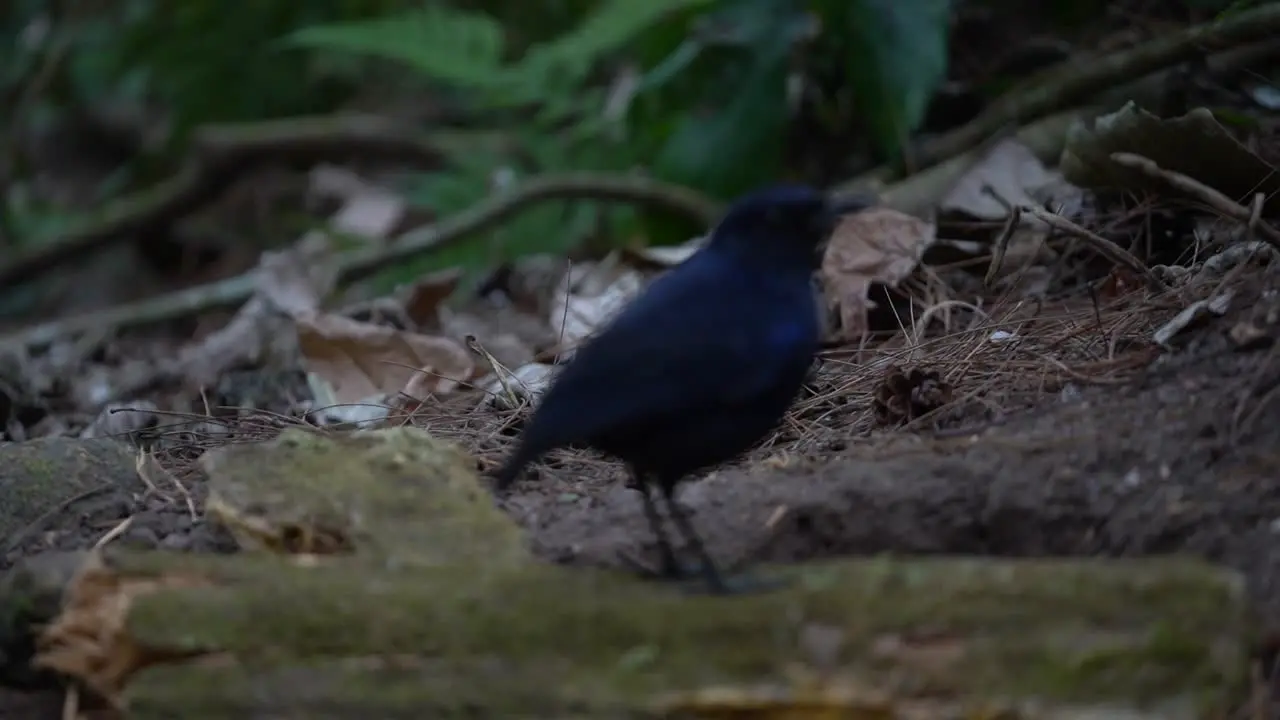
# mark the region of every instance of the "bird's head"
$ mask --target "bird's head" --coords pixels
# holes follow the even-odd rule
[[[831,197],[810,186],[795,184],[780,184],[762,188],[738,198],[729,208],[711,235],[709,246],[739,256],[785,266],[813,269],[819,265],[826,242],[841,216],[866,209],[874,203],[868,196]]]

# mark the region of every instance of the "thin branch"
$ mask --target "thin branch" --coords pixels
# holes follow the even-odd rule
[[[11,257],[0,265],[0,286],[12,285],[86,254],[136,237],[140,232],[180,220],[218,197],[223,191],[245,173],[266,161],[295,160],[313,161],[355,155],[366,157],[373,155],[429,162],[441,156],[429,139],[375,116],[350,115],[330,117],[308,117],[242,124],[209,126],[194,133],[190,158],[176,174],[158,184],[108,203],[97,215],[61,237]]]
[[[1110,155],[1111,160],[1122,166],[1139,170],[1148,176],[1158,180],[1204,203],[1223,215],[1243,223],[1275,248],[1280,249],[1280,230],[1260,218],[1260,209],[1262,204],[1255,201],[1253,204],[1257,211],[1241,205],[1222,193],[1185,174],[1162,168],[1152,159],[1133,153],[1116,152]]]
[[[1149,288],[1158,292],[1168,290],[1167,286],[1153,274],[1141,260],[1109,240],[1059,215],[1034,206],[1023,206],[1020,211],[1031,214],[1055,228],[1079,238],[1098,253],[1112,262],[1125,267],[1144,279]]]
[[[1280,33],[1280,3],[1273,3],[1148,41],[1142,45],[1081,61],[1073,60],[1036,77],[994,101],[982,114],[962,126],[921,144],[912,155],[916,173],[980,146],[1006,131],[1093,100],[1097,95],[1112,90],[1128,99],[1151,95],[1149,87],[1162,87],[1162,83],[1148,83],[1150,75],[1206,54],[1211,76],[1223,77],[1280,54],[1280,45],[1271,40]],[[843,183],[840,188],[876,186],[902,178],[902,168],[890,162]]]
[[[721,211],[720,206],[696,191],[647,177],[588,173],[565,173],[532,178],[508,191],[491,197],[440,222],[406,232],[387,247],[372,248],[353,254],[343,262],[339,277],[341,282],[353,282],[414,257],[449,246],[466,237],[493,227],[534,203],[558,199],[571,199],[646,205],[665,209],[681,214],[706,227],[713,225]]]
[[[644,177],[583,173],[536,177],[484,200],[444,220],[406,232],[389,245],[350,253],[339,258],[338,277],[341,283],[354,282],[415,257],[440,250],[494,226],[534,203],[556,199],[570,199],[651,205],[677,212],[707,227],[713,224],[721,211],[719,205],[692,190]],[[59,338],[91,330],[135,327],[206,311],[237,306],[251,297],[254,291],[253,272],[99,312],[44,323],[0,337],[0,344],[44,345]]]
[[[948,157],[964,149],[981,143],[990,135],[1011,124],[1019,125],[1084,101],[1107,88],[1223,48],[1280,36],[1280,3],[1269,3],[1200,25],[1192,26],[1133,48],[1105,55],[1081,62],[1072,62],[1019,93],[1004,96],[993,103],[980,116],[957,131],[921,146],[919,158]]]

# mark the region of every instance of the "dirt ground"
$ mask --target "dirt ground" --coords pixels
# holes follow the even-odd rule
[[[1173,351],[1153,352],[1151,332],[1180,308],[1145,308],[1141,317],[1122,302],[1074,316],[1101,320],[1091,339],[1073,347],[1061,333],[1050,341],[1060,359],[1088,344],[1111,349],[1093,365],[1128,368],[1121,374],[1083,374],[1084,361],[1038,361],[1043,371],[993,372],[994,362],[967,352],[965,363],[946,365],[940,356],[921,361],[945,370],[959,398],[931,425],[871,431],[869,370],[838,359],[823,364],[809,392],[776,437],[743,462],[684,485],[681,496],[714,555],[729,563],[742,559],[788,562],[838,555],[879,553],[970,554],[998,556],[1127,556],[1190,552],[1242,571],[1267,621],[1280,628],[1280,344],[1280,268],[1253,268],[1233,283],[1236,293],[1228,312],[1178,337]],[[623,487],[621,468],[602,459],[564,451],[529,473],[503,504],[528,531],[533,545],[547,560],[571,564],[615,564],[620,551],[652,555],[655,548],[636,493]],[[154,496],[139,502],[109,493],[79,501],[45,523],[45,530],[10,549],[5,563],[41,549],[87,547],[131,517],[118,543],[192,551],[230,551],[229,538],[191,514],[203,497],[190,452],[178,449],[166,461],[186,478],[192,501]],[[465,444],[488,468],[508,450],[520,414],[477,409],[472,398],[469,411],[454,410],[417,419],[427,428]],[[0,718],[53,716],[59,706],[48,697],[7,692],[0,699]],[[1242,328],[1257,336],[1242,345]]]
[[[842,433],[838,418],[802,444],[824,448],[846,446],[842,452],[799,453],[779,442],[752,466],[724,469],[685,487],[680,496],[716,556],[732,561],[747,555],[770,561],[792,562],[827,556],[878,553],[1020,556],[1133,556],[1188,552],[1242,570],[1268,620],[1280,628],[1280,345],[1240,347],[1228,336],[1232,327],[1252,325],[1274,335],[1280,315],[1277,275],[1258,274],[1240,288],[1234,310],[1185,338],[1181,351],[1162,357],[1133,381],[1080,388],[1077,398],[1045,397],[1039,406],[992,422],[964,423],[936,433],[883,432],[861,440]],[[617,551],[654,547],[641,513],[639,495],[622,487],[620,468],[610,467],[589,480],[558,482],[553,468],[521,483],[508,504],[545,558],[566,563],[614,563]]]

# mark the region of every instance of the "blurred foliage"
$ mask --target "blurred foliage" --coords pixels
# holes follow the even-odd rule
[[[891,0],[861,0],[857,2],[826,0],[823,4],[824,17],[837,28],[836,34],[849,39],[846,61],[851,70],[848,77],[856,97],[862,100],[863,120],[878,146],[896,154],[924,116],[934,90],[946,77],[949,0],[918,0],[908,3]],[[864,68],[860,73],[851,68]]]
[[[0,102],[9,112],[0,117],[0,182],[0,240],[10,243],[37,242],[76,221],[74,208],[55,208],[30,197],[23,182],[32,172],[33,140],[61,127],[83,137],[85,147],[71,150],[90,168],[125,155],[101,191],[109,192],[125,185],[151,181],[172,170],[188,129],[201,123],[261,119],[332,110],[360,83],[360,65],[291,52],[278,43],[279,37],[308,24],[377,17],[416,4],[402,0],[317,0],[305,3],[265,1],[234,6],[204,0],[176,3],[148,0],[88,1],[10,0],[0,6]],[[162,140],[156,148],[145,145],[155,134]]]
[[[313,58],[281,51],[274,40],[299,27],[312,24],[373,17],[400,10],[410,4],[400,0],[315,0],[307,3],[259,2],[239,5],[231,13],[225,4],[205,1],[174,3],[157,0],[123,0],[96,6],[93,2],[56,3],[45,0],[10,0],[1,30],[7,38],[17,38],[4,58],[6,88],[32,76],[42,62],[61,61],[61,70],[44,89],[42,100],[76,106],[100,102],[155,100],[163,105],[180,128],[203,122],[259,119],[332,108],[335,97],[326,93],[324,69],[316,66]]]
[[[558,32],[530,33],[538,38],[518,50],[506,45],[508,22],[494,13],[436,5],[385,18],[304,28],[287,38],[293,45],[332,52],[354,52],[403,64],[464,100],[482,133],[500,128],[513,136],[521,157],[487,157],[464,141],[449,148],[449,170],[425,179],[418,196],[441,212],[452,212],[488,192],[501,178],[565,170],[629,171],[640,168],[660,179],[686,184],[723,200],[785,173],[785,130],[797,104],[789,95],[789,77],[803,72],[806,48],[812,40],[841,50],[841,59],[858,94],[862,116],[885,155],[893,157],[922,118],[930,95],[946,71],[947,0],[819,0],[805,4],[784,0],[605,0],[591,5],[580,19]],[[582,203],[549,203],[528,212],[507,227],[484,250],[483,258],[447,257],[437,261],[486,264],[532,251],[562,252],[605,227],[624,242],[640,234],[649,242],[683,241],[697,230],[664,217],[638,218],[627,209],[594,209]]]
[[[881,160],[900,162],[905,140],[920,126],[933,91],[946,76],[951,3],[946,0],[319,0],[303,3],[266,0],[229,6],[210,0],[76,0],[11,0],[0,7],[0,98],[11,112],[2,120],[9,150],[0,160],[4,196],[0,229],[9,240],[51,235],[67,225],[67,213],[23,193],[22,180],[30,172],[16,126],[39,126],[125,107],[143,118],[163,118],[165,142],[145,144],[102,188],[104,193],[151,180],[174,167],[188,129],[202,123],[262,119],[336,110],[357,97],[409,98],[447,109],[448,127],[433,127],[449,160],[444,170],[417,178],[408,190],[411,198],[441,214],[453,213],[509,182],[534,174],[569,170],[640,171],[726,199],[757,184],[789,175],[787,138],[801,104],[816,108],[822,124],[860,128]],[[673,218],[581,202],[541,203],[489,236],[431,261],[482,266],[530,252],[561,253],[594,238],[661,243],[683,240],[697,230]],[[1109,5],[1102,0],[1052,0],[1043,10],[1060,22],[1092,21]],[[1181,0],[1187,8],[1229,14],[1258,0]]]
[[[787,174],[785,137],[801,98],[814,102],[812,85],[796,92],[813,57],[838,63],[856,98],[856,119],[870,134],[882,158],[898,159],[904,140],[918,127],[931,94],[946,72],[948,0],[516,0],[410,2],[406,0],[319,0],[303,3],[263,0],[230,7],[210,0],[87,2],[11,0],[0,14],[0,32],[15,40],[0,51],[0,78],[7,98],[24,98],[22,122],[40,122],[59,113],[124,104],[162,113],[170,128],[159,157],[141,158],[154,166],[171,168],[188,129],[200,123],[260,119],[333,110],[376,85],[394,96],[424,97],[450,108],[453,126],[440,133],[448,167],[414,182],[410,196],[441,214],[457,211],[509,182],[534,174],[569,170],[642,171],[723,199]],[[696,230],[671,218],[582,202],[541,203],[484,240],[432,261],[480,266],[531,252],[564,252],[590,238],[663,243],[683,240]]]

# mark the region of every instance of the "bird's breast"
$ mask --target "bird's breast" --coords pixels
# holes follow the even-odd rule
[[[767,308],[760,319],[767,324],[764,335],[769,346],[780,351],[787,349],[802,351],[820,343],[821,326],[819,308],[812,290],[807,283],[802,286],[794,283],[783,287],[765,287],[758,289],[759,297],[768,298],[768,303],[760,306]]]
[[[785,317],[771,323],[767,329],[766,338],[771,348],[778,350],[784,350],[794,348],[803,348],[816,342],[817,325],[815,321],[806,317]]]

